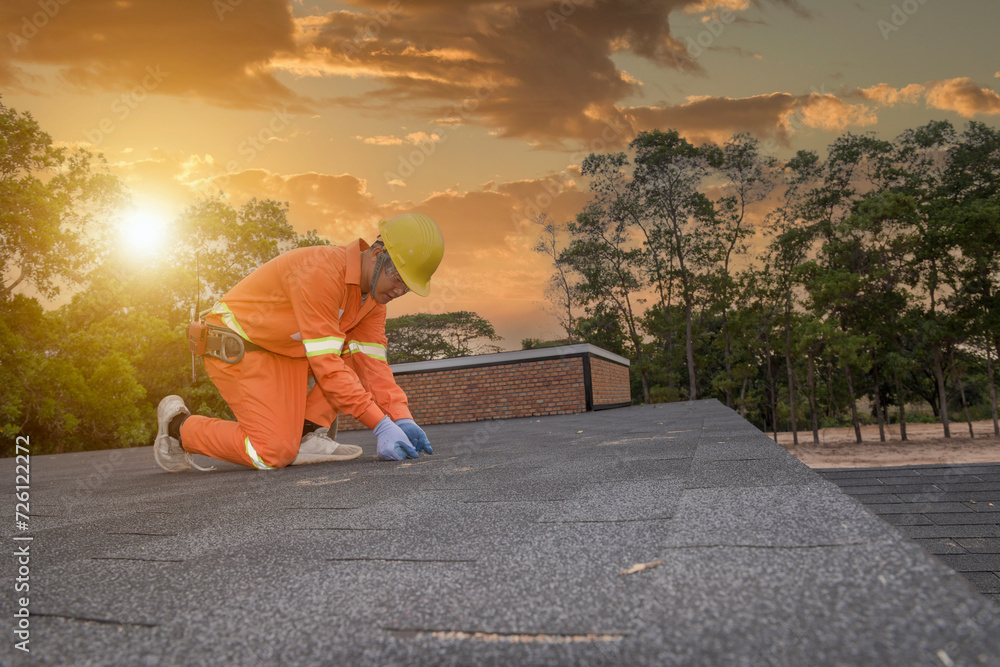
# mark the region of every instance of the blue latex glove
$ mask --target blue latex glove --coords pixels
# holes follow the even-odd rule
[[[377,449],[379,456],[384,459],[398,461],[407,458],[416,458],[420,455],[413,447],[404,431],[388,417],[384,417],[375,427],[374,432],[377,438]]]
[[[416,424],[414,420],[408,418],[396,420],[396,425],[400,427],[418,452],[424,451],[428,454],[434,454],[431,445],[424,431]]]

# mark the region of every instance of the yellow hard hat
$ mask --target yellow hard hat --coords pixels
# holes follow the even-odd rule
[[[411,211],[379,222],[379,231],[386,250],[401,278],[412,291],[421,296],[428,296],[430,289],[430,279],[442,260],[444,249],[444,240],[438,225],[427,215]]]

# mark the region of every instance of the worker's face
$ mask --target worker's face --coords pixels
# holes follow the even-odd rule
[[[383,267],[383,271],[376,285],[376,292],[374,297],[377,302],[384,305],[394,299],[406,294],[409,290],[405,283],[399,275],[395,268],[388,259]]]

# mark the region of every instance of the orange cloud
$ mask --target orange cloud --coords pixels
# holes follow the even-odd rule
[[[893,106],[901,102],[908,103],[916,103],[925,91],[925,87],[919,84],[911,84],[899,89],[897,89],[886,83],[879,83],[877,85],[857,91],[866,99],[873,101],[885,106]]]
[[[971,118],[979,114],[1000,114],[1000,95],[991,89],[980,86],[969,78],[963,77],[954,79],[932,82],[927,84],[926,102],[929,107],[938,109],[954,111],[966,118]]]
[[[734,12],[764,5],[765,0],[634,0],[625,4],[611,0],[517,0],[494,2],[349,0],[349,9],[316,14],[320,10],[281,0],[179,0],[159,2],[93,0],[53,1],[56,13],[37,26],[30,23],[39,6],[38,0],[7,0],[0,11],[0,32],[15,36],[16,44],[0,53],[0,83],[25,89],[31,82],[24,67],[55,68],[58,74],[51,82],[85,92],[114,91],[142,88],[141,93],[193,97],[219,107],[249,109],[288,108],[291,112],[313,111],[326,105],[342,105],[387,114],[436,119],[442,128],[474,122],[495,130],[498,136],[524,138],[535,146],[558,147],[566,141],[585,144],[629,123],[619,101],[641,90],[642,82],[618,68],[612,57],[626,51],[666,68],[698,72],[700,65],[670,29],[673,12]],[[283,77],[368,78],[381,87],[374,92],[314,99],[297,93]],[[765,1],[806,15],[796,0]]]
[[[294,28],[289,3],[278,0],[173,0],[169,2],[78,0],[51,3],[52,10],[44,13],[38,0],[5,0],[0,15],[0,34],[7,36],[11,48],[0,51],[0,77],[15,64],[58,67],[60,81],[82,91],[116,91],[145,84],[148,92],[185,97],[196,97],[216,106],[264,110],[283,103],[300,110],[310,104],[277,80],[269,64],[273,58],[295,51]],[[159,74],[151,79],[150,70]]]
[[[927,82],[926,84],[911,84],[898,89],[884,82],[871,87],[855,90],[853,94],[885,106],[893,106],[900,103],[916,104],[922,96],[928,108],[953,111],[967,118],[971,118],[979,114],[1000,114],[1000,94],[989,88],[978,84],[968,77]]]
[[[874,113],[868,106],[850,104],[830,94],[810,94],[798,96],[780,92],[743,98],[709,97],[693,99],[685,104],[672,107],[634,107],[624,110],[637,130],[647,130],[657,128],[675,128],[692,143],[722,143],[735,134],[746,131],[762,139],[774,140],[784,145],[788,144],[789,132],[803,126],[828,130],[841,130],[849,126],[868,126],[878,121]]]
[[[877,123],[877,116],[868,106],[849,104],[830,94],[811,94],[798,100],[795,108],[806,126],[831,131],[840,131],[850,126],[869,126]]]
[[[369,77],[384,86],[374,95],[332,98],[327,102],[384,112],[406,112],[444,120],[442,124],[475,123],[497,128],[500,136],[525,138],[537,145],[559,145],[565,139],[589,141],[627,122],[616,102],[638,91],[640,82],[617,68],[611,56],[625,50],[660,65],[681,70],[701,69],[671,32],[670,14],[682,10],[744,9],[753,4],[742,0],[636,0],[625,5],[609,0],[581,2],[525,0],[503,3],[468,3],[445,0],[417,3],[355,0],[356,12],[339,11],[299,20],[299,61],[281,63],[291,71]],[[771,0],[798,11],[800,5],[790,0]]]

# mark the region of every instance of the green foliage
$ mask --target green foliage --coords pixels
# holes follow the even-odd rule
[[[188,293],[179,300],[188,308],[192,308],[203,299],[210,303],[218,298],[256,268],[280,254],[283,250],[300,245],[321,245],[321,239],[315,234],[298,237],[287,220],[287,205],[269,200],[260,201],[253,199],[237,210],[221,199],[204,199],[187,208],[176,223],[177,234],[182,241],[174,248],[170,258],[173,265],[184,272]]]
[[[652,403],[676,402],[677,401],[683,400],[680,391],[675,387],[654,386],[650,391],[650,399]]]
[[[1000,157],[1000,131],[972,121],[960,135],[948,122],[936,121],[889,139],[846,133],[834,140],[824,155],[805,150],[781,164],[760,155],[756,141],[742,134],[721,145],[692,146],[674,130],[643,132],[630,144],[631,152],[589,156],[582,165],[593,196],[568,229],[568,243],[559,260],[578,286],[572,306],[585,310],[575,326],[581,338],[632,358],[633,388],[640,400],[655,401],[709,395],[726,401],[764,429],[794,422],[799,426],[850,423],[850,407],[879,400],[885,417],[899,414],[888,406],[923,399],[933,412],[962,413],[963,390],[970,416],[987,414],[991,401],[984,355],[1000,356]],[[753,230],[745,223],[748,211],[772,195],[778,199],[751,245]],[[735,261],[753,246],[764,248],[754,262]]]
[[[16,289],[30,287],[48,299],[59,293],[61,283],[77,281],[99,260],[111,212],[125,202],[125,190],[119,182],[100,169],[94,170],[95,157],[87,151],[70,152],[65,148],[57,148],[29,113],[21,114],[0,104],[0,277],[0,298],[9,298]]]
[[[522,350],[541,349],[575,344],[575,341],[571,339],[566,339],[544,340],[532,338],[526,338],[521,341],[522,346]]]
[[[330,241],[324,237],[319,236],[317,230],[310,230],[304,235],[299,235],[295,240],[295,247],[302,247],[331,245]]]
[[[386,334],[389,340],[388,359],[390,364],[424,361],[496,352],[501,348],[491,343],[502,340],[496,333],[492,323],[476,314],[466,310],[439,314],[420,313],[387,319]]]

